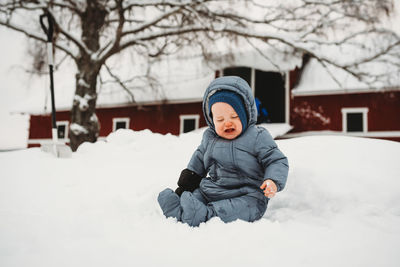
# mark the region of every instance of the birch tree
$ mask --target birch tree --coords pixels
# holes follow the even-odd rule
[[[325,67],[334,66],[344,70],[360,80],[370,83],[385,78],[385,73],[372,73],[367,71],[369,62],[380,62],[399,68],[399,52],[400,38],[396,33],[381,26],[379,19],[389,16],[394,6],[391,0],[253,0],[115,0],[5,0],[0,5],[0,24],[41,42],[46,42],[46,37],[39,29],[18,20],[18,15],[38,17],[42,12],[48,12],[54,18],[56,33],[52,44],[58,52],[71,58],[77,66],[75,95],[71,112],[70,144],[74,151],[84,141],[95,142],[99,132],[99,125],[95,114],[99,72],[104,70],[117,79],[118,75],[106,64],[112,57],[128,49],[149,58],[155,58],[168,54],[176,53],[188,47],[193,50],[205,53],[209,47],[221,40],[227,40],[234,47],[234,40],[244,40],[253,45],[255,50],[268,59],[270,57],[257,45],[261,43],[276,48],[277,53],[290,51],[293,55],[315,58]],[[353,56],[345,58],[336,56],[344,51],[352,51]],[[122,89],[128,90],[121,81],[117,81]]]

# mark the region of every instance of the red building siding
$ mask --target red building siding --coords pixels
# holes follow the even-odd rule
[[[294,127],[292,132],[315,131],[327,130],[338,131],[342,131],[342,114],[341,109],[355,107],[359,108],[364,107],[368,108],[368,131],[400,131],[400,91],[393,92],[366,93],[350,94],[324,95],[306,96],[295,96],[291,98],[290,119],[290,124]]]
[[[104,137],[111,133],[113,129],[113,118],[130,118],[130,123],[129,128],[137,131],[146,129],[150,129],[151,131],[163,134],[171,133],[177,136],[180,132],[180,115],[200,115],[199,127],[204,127],[206,124],[202,111],[201,102],[194,102],[196,103],[173,104],[137,106],[106,108],[98,108],[96,112],[100,125],[100,136]],[[31,115],[29,137],[31,143],[36,139],[51,139],[51,116],[50,115]],[[56,113],[57,121],[70,121],[70,111],[63,111]],[[39,144],[29,144],[29,147],[36,146]]]
[[[52,133],[51,116],[50,114],[48,115],[32,115],[30,116],[30,120],[29,139],[43,139],[52,138]],[[57,112],[56,117],[58,122],[59,121],[70,121],[70,113],[66,111],[61,111],[63,112]]]
[[[100,136],[106,136],[112,132],[113,122],[113,118],[122,117],[126,117],[130,118],[130,128],[136,131],[146,129],[150,129],[151,131],[163,134],[172,133],[170,134],[178,135],[180,131],[180,115],[189,115],[196,114],[200,115],[199,127],[207,126],[202,112],[201,102],[195,103],[180,104],[154,105],[142,106],[141,108],[134,106],[130,107],[112,108],[105,108],[97,109],[96,113],[99,119],[101,125]]]

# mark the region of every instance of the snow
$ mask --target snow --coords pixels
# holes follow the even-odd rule
[[[259,126],[266,128],[274,139],[285,134],[290,131],[293,127],[287,123],[264,123],[259,125]]]
[[[76,123],[72,123],[70,127],[71,131],[75,133],[76,135],[83,134],[87,134],[88,132],[88,130],[83,126]]]
[[[288,182],[286,188],[271,200],[266,215],[260,220],[254,223],[239,221],[227,224],[215,218],[195,229],[163,216],[156,199],[159,192],[166,187],[175,188],[180,171],[185,167],[201,139],[202,130],[178,136],[154,134],[149,131],[118,130],[107,137],[105,141],[83,144],[70,159],[57,159],[37,148],[0,154],[0,258],[1,266],[237,266],[400,266],[398,251],[400,244],[400,193],[400,169],[398,162],[400,155],[400,143],[364,138],[332,136],[304,137],[277,141],[278,146],[288,156],[290,167]]]

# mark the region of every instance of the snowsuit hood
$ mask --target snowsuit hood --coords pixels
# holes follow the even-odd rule
[[[247,128],[252,125],[255,125],[257,121],[257,110],[255,101],[253,95],[252,90],[246,81],[241,78],[237,76],[225,76],[216,79],[209,85],[205,92],[203,99],[202,107],[204,115],[206,122],[211,129],[215,130],[212,118],[210,114],[209,100],[212,95],[221,90],[226,90],[231,91],[237,94],[242,98],[245,108],[247,115],[247,125],[243,128]]]

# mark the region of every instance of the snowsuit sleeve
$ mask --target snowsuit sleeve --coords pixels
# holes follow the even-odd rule
[[[189,163],[187,167],[190,170],[194,172],[198,175],[204,178],[207,174],[207,171],[205,167],[204,160],[204,155],[208,144],[210,140],[210,129],[208,129],[204,132],[203,137],[201,143],[193,154]]]
[[[256,141],[256,147],[255,149],[257,156],[258,161],[262,164],[264,171],[265,169],[263,180],[269,179],[273,180],[276,184],[279,192],[285,187],[287,179],[289,167],[287,157],[280,151],[272,137],[267,130],[263,129],[259,132]]]

